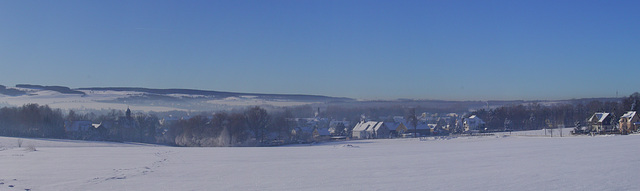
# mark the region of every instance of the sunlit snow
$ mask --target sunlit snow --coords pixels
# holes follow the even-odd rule
[[[59,140],[23,139],[22,148],[17,147],[18,138],[0,138],[0,190],[240,190],[639,190],[640,156],[636,147],[640,144],[640,136],[581,136],[549,137],[537,136],[533,133],[528,136],[499,135],[471,137],[416,139],[387,139],[334,142],[310,145],[294,145],[277,147],[203,148],[169,147],[137,144]],[[35,146],[36,151],[24,150],[27,145]]]

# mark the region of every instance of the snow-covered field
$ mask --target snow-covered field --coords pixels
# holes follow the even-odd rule
[[[640,190],[640,136],[598,136],[540,137],[496,135],[480,137],[464,137],[441,139],[396,139],[335,142],[312,145],[295,145],[279,147],[245,148],[183,148],[136,144],[56,140],[22,139],[22,148],[17,148],[18,138],[0,137],[0,190],[235,190]],[[35,146],[36,151],[26,151],[27,144]]]

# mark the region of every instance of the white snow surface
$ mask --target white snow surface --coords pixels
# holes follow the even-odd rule
[[[0,137],[0,190],[235,190],[639,190],[640,155],[637,148],[640,143],[640,136],[602,136],[538,137],[495,135],[491,136],[432,139],[389,139],[334,142],[310,145],[294,145],[279,147],[203,148],[170,147],[127,143],[114,143],[22,138],[23,148],[16,147],[18,138]],[[29,144],[34,145],[37,151],[28,151],[24,149]]]

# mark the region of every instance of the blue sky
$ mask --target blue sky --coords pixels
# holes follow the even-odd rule
[[[336,1],[276,0],[262,1],[111,1],[78,0],[74,1],[0,1],[0,84],[11,86],[21,83],[78,87],[114,87],[185,88],[241,92],[313,94],[368,99],[392,99],[401,98],[463,100],[529,99],[563,99],[593,97],[615,97],[616,91],[625,96],[640,90],[640,1],[371,1],[340,0]]]

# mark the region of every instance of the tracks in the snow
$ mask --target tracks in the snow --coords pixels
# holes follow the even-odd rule
[[[88,181],[89,183],[96,184],[114,180],[121,180],[134,177],[143,176],[154,172],[154,170],[161,167],[165,165],[166,161],[168,160],[168,156],[172,151],[159,151],[154,153],[154,154],[158,159],[145,166],[131,168],[127,168],[113,169],[112,173],[106,176],[96,177]]]

